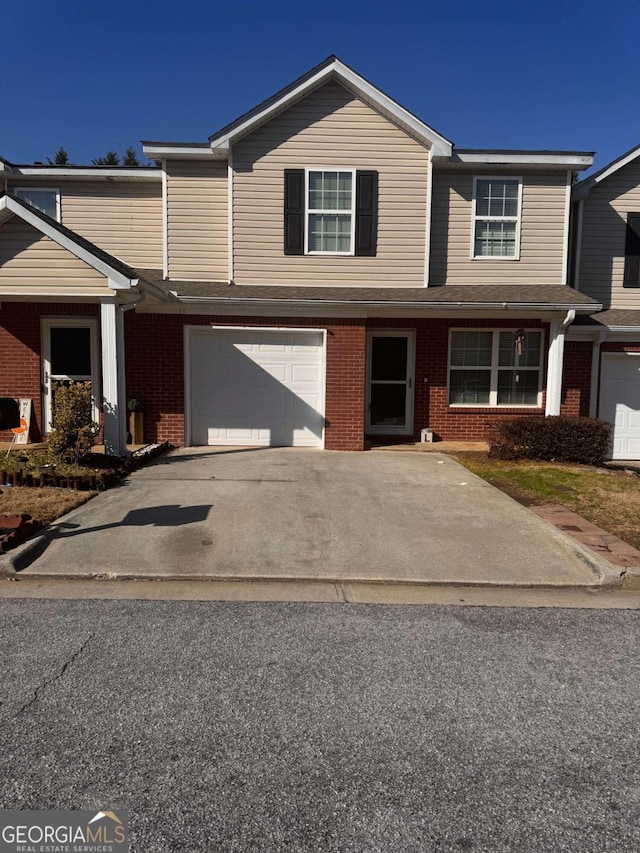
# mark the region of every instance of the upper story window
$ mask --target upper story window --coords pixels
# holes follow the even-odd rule
[[[354,218],[355,214],[353,184],[354,171],[337,171],[327,170],[319,171],[307,170],[307,189],[306,196],[307,204],[306,253],[353,254]]]
[[[540,406],[542,351],[542,331],[520,329],[515,330],[455,330],[451,332],[449,364],[449,405],[494,406]]]
[[[304,169],[287,169],[284,173],[284,255],[334,255],[375,256],[377,250],[378,172],[343,168],[308,168]]]
[[[521,196],[522,178],[476,177],[474,181],[472,252],[472,258],[492,258],[519,259]]]
[[[627,218],[625,248],[625,259],[623,287],[640,287],[640,213],[630,213]]]
[[[60,195],[58,189],[32,188],[20,188],[14,190],[17,197],[28,203],[33,207],[60,222]]]

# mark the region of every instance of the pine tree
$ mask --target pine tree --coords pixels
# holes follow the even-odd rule
[[[56,152],[52,162],[51,158],[47,158],[48,164],[55,165],[69,165],[69,160],[67,151],[61,145]]]
[[[126,149],[125,155],[123,159],[122,166],[140,166],[140,163],[138,159],[134,148],[131,146]]]
[[[120,159],[115,151],[109,150],[105,156],[97,159],[92,160],[92,164],[98,166],[118,166],[120,163]]]

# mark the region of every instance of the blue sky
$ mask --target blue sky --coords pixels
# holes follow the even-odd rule
[[[613,1],[538,0],[534,2],[446,2],[326,0],[322,3],[282,0],[243,3],[157,0],[151,4],[105,0],[24,0],[5,10],[0,68],[3,83],[0,111],[0,155],[14,162],[46,161],[63,144],[74,163],[88,163],[111,148],[120,152],[143,139],[199,141],[333,53],[461,147],[537,148],[597,151],[597,168],[640,142],[640,111],[638,107],[640,3]]]

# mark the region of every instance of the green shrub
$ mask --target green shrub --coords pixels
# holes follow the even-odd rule
[[[49,436],[48,445],[53,454],[63,462],[76,464],[91,451],[95,438],[99,431],[99,424],[92,421],[92,403],[90,382],[72,382],[68,385],[58,385],[55,391],[53,419],[54,428]]]
[[[598,465],[609,455],[612,435],[612,424],[601,420],[588,418],[561,417],[523,417],[507,419],[493,424],[491,429],[489,457],[501,459],[528,459]]]

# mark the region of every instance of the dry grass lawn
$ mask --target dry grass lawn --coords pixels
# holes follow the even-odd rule
[[[47,487],[38,488],[24,487],[13,487],[1,486],[0,491],[0,514],[29,514],[37,521],[44,525],[50,523],[60,516],[68,512],[84,503],[96,494],[95,492]]]
[[[525,505],[562,504],[593,523],[640,549],[640,477],[624,472],[586,466],[530,461],[506,461],[489,459],[485,453],[455,453],[456,460],[473,472]]]

